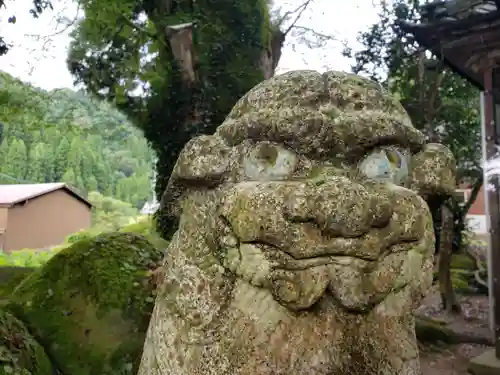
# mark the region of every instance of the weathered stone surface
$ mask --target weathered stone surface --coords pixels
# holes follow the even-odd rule
[[[456,180],[456,164],[455,159],[451,151],[446,146],[439,144],[431,143],[425,145],[423,149],[412,158],[411,177],[413,187],[418,193],[424,197],[435,195],[450,195],[455,191],[457,183]]]
[[[412,312],[431,285],[434,238],[431,218],[427,205],[417,192],[432,185],[410,171],[413,156],[426,165],[423,136],[412,125],[402,106],[373,82],[351,74],[335,72],[296,71],[275,77],[257,86],[241,99],[214,135],[192,139],[180,156],[161,204],[170,215],[180,215],[180,223],[167,251],[165,279],[157,297],[145,344],[139,375],[278,375],[328,374],[333,375],[415,375],[420,373]],[[447,189],[435,182],[432,189]]]

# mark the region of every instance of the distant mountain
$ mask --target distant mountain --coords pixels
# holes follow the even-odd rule
[[[0,121],[2,125],[3,140],[0,146],[0,183],[33,182],[67,182],[84,191],[98,191],[104,195],[111,196],[140,208],[151,195],[151,179],[153,175],[154,154],[140,131],[125,116],[108,103],[99,101],[89,97],[83,93],[66,89],[54,90],[48,92],[25,83],[4,72],[0,72]]]

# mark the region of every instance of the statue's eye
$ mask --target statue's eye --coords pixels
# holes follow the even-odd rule
[[[294,172],[298,162],[298,156],[293,152],[268,142],[261,142],[248,152],[243,163],[243,164],[246,177],[252,180],[281,180],[290,177]]]
[[[396,184],[402,184],[408,178],[408,162],[409,158],[408,153],[393,147],[383,147],[373,151],[360,161],[359,167],[360,171],[370,178],[377,180],[392,182]]]

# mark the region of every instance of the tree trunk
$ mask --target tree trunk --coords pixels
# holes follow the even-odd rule
[[[453,213],[447,205],[443,204],[441,207],[441,228],[439,248],[438,273],[439,287],[443,308],[449,313],[461,313],[461,307],[458,301],[452,284],[451,275],[451,263],[453,243],[454,225]]]
[[[179,197],[166,193],[167,184],[179,153],[186,142],[196,135],[212,133],[223,120],[232,107],[243,94],[263,79],[268,79],[273,76],[281,55],[281,51],[286,35],[278,29],[272,32],[268,41],[261,46],[253,49],[261,48],[255,54],[249,54],[250,58],[245,66],[240,67],[240,81],[225,80],[230,84],[240,84],[239,89],[232,88],[233,94],[222,101],[227,89],[215,86],[224,72],[217,72],[218,68],[225,71],[224,66],[218,66],[221,60],[227,59],[226,54],[213,61],[215,66],[209,68],[200,66],[200,45],[195,43],[196,22],[166,25],[163,17],[152,17],[158,30],[164,30],[163,38],[165,42],[160,50],[164,57],[160,59],[172,65],[164,71],[169,71],[164,92],[160,97],[161,101],[150,107],[148,112],[151,118],[151,123],[156,123],[161,117],[169,119],[171,133],[175,133],[175,140],[172,136],[166,141],[154,134],[149,137],[160,143],[153,145],[158,157],[156,191],[160,201],[160,208],[156,217],[159,231],[166,238],[172,235],[177,225],[177,217],[167,209],[170,203]],[[261,73],[248,76],[242,73],[256,68]],[[256,28],[265,27],[257,21]],[[211,54],[220,53],[215,50],[210,50]],[[254,37],[261,38],[261,34],[257,33]],[[232,52],[239,55],[237,50]]]
[[[192,6],[191,13],[192,22],[169,23],[167,15],[171,18],[182,9],[171,4],[169,0],[161,0],[162,6],[155,5],[148,14],[159,33],[159,61],[157,65],[163,79],[156,90],[158,94],[148,100],[148,120],[143,122],[145,134],[157,154],[157,178],[155,190],[161,205],[156,216],[156,223],[160,233],[167,238],[176,230],[178,217],[167,209],[178,196],[166,193],[167,185],[178,156],[184,145],[193,137],[203,134],[210,134],[222,123],[234,104],[249,90],[263,80],[273,76],[281,55],[281,51],[286,35],[278,29],[274,30],[266,23],[268,10],[259,7],[260,1],[252,0],[252,6],[241,6],[236,3],[228,1],[213,6],[207,1],[198,2],[196,7]],[[230,27],[237,24],[243,24],[248,26],[244,31],[234,30]],[[240,38],[244,38],[247,42],[242,44]]]

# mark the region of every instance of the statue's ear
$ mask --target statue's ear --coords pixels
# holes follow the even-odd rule
[[[176,223],[180,216],[180,199],[186,191],[192,188],[213,188],[222,182],[229,172],[232,158],[231,155],[232,150],[221,137],[204,135],[192,139],[185,145],[178,158],[160,202],[161,220]]]
[[[411,165],[411,175],[410,184],[412,189],[416,191],[422,196],[426,198],[434,196],[446,197],[452,195],[455,191],[457,185],[456,176],[456,162],[451,150],[441,144],[433,143],[425,144],[421,151],[412,156]]]
[[[181,152],[175,165],[170,179],[179,183],[189,185],[193,184],[206,186],[220,183],[229,170],[231,149],[222,138],[215,136],[211,136],[204,135],[192,139],[187,143]]]

